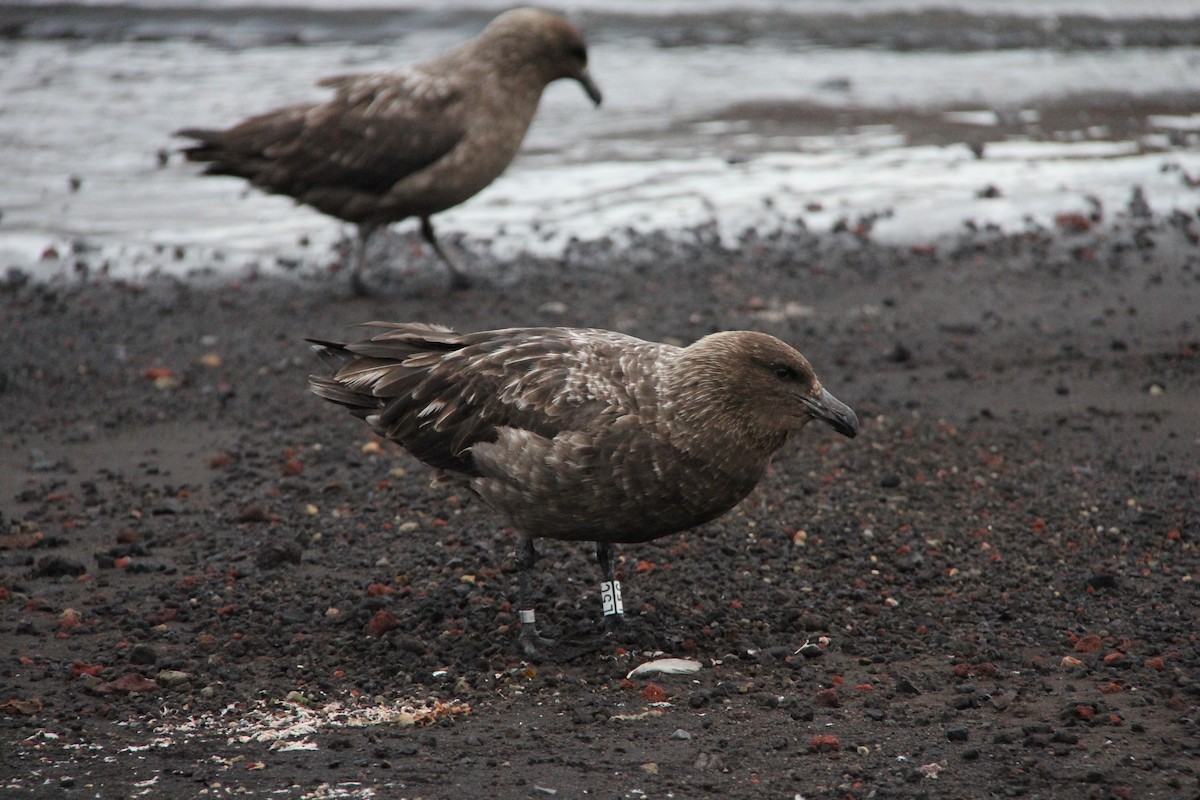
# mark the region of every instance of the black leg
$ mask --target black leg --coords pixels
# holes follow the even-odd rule
[[[373,292],[363,279],[362,275],[366,262],[369,241],[379,227],[374,224],[364,223],[357,226],[358,234],[355,262],[351,276],[351,287],[354,294],[361,297],[370,296]]]
[[[530,659],[537,659],[540,655],[538,647],[553,645],[553,640],[543,638],[537,630],[531,580],[531,572],[537,557],[532,538],[524,538],[518,546],[516,561],[519,571],[520,588],[519,605],[519,614],[521,625],[519,641],[525,656]]]
[[[430,218],[424,216],[420,218],[422,236],[446,265],[451,274],[451,290],[465,290],[471,287],[471,280],[463,273],[459,269],[443,250],[437,240]]]
[[[607,633],[611,633],[623,623],[624,616],[620,582],[616,580],[611,547],[608,543],[601,542],[597,543],[597,558],[602,574],[601,592],[603,607],[602,625]]]

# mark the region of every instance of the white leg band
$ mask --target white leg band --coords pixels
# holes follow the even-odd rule
[[[604,616],[623,615],[623,606],[620,583],[618,580],[601,582],[601,587],[603,610]]]
[[[522,625],[535,625],[535,611],[532,609],[523,609],[519,611],[519,617]]]

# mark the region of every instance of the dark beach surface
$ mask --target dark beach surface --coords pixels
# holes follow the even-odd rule
[[[351,298],[335,222],[180,165],[169,132],[314,98],[317,77],[414,62],[478,32],[495,8],[416,2],[406,11],[267,1],[250,5],[147,1],[139,4],[6,4],[0,11],[0,586],[0,797],[542,798],[1191,798],[1200,795],[1200,134],[1200,16],[1185,2],[1163,0],[1142,12],[1116,0],[955,6],[777,3],[754,15],[713,2],[569,3],[589,39],[606,105],[594,112],[573,86],[547,96],[520,158],[489,191],[438,218],[439,231],[478,286],[449,295],[443,269],[412,234],[389,236],[369,277],[376,297]],[[375,319],[437,322],[466,330],[518,325],[590,325],[683,344],[718,329],[763,329],[798,347],[863,424],[854,441],[814,425],[781,453],[761,486],[731,514],[698,530],[618,551],[628,625],[614,640],[599,636],[599,572],[590,546],[540,544],[538,623],[559,642],[541,663],[524,663],[517,645],[515,539],[474,496],[430,484],[429,471],[308,391],[307,374],[322,367],[302,340],[353,335],[350,325]],[[665,656],[698,662],[695,674],[627,677],[637,665]]]
[[[1200,664],[1197,536],[1200,517],[1200,222],[1195,215],[1149,216],[1137,205],[1086,231],[1041,229],[1014,236],[969,231],[923,247],[886,247],[861,234],[790,231],[722,246],[709,229],[573,247],[562,259],[473,260],[483,285],[468,293],[446,294],[437,263],[404,245],[395,255],[410,268],[375,272],[379,296],[350,299],[343,273],[188,281],[23,283],[13,274],[0,295],[0,751],[4,797],[727,797],[1180,798],[1200,792]],[[716,329],[760,328],[797,345],[863,422],[854,441],[815,426],[780,454],[762,486],[731,514],[698,530],[618,551],[629,625],[614,641],[599,637],[599,578],[590,547],[542,542],[537,582],[541,626],[560,640],[541,664],[523,663],[516,645],[514,537],[471,495],[429,485],[428,471],[307,390],[306,375],[319,367],[302,338],[343,336],[354,321],[423,319],[468,329],[525,324],[589,325],[685,343]],[[661,654],[700,662],[696,674],[626,678],[632,668]]]

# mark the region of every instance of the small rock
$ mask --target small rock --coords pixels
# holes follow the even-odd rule
[[[256,505],[251,505],[244,508],[235,518],[235,522],[242,523],[258,523],[269,522],[270,518],[266,511],[260,506]]]
[[[1009,705],[1014,698],[1013,693],[1005,691],[994,694],[990,697],[990,702],[993,708],[998,711],[1004,711]]]
[[[1153,215],[1153,211],[1147,199],[1143,188],[1139,185],[1135,185],[1132,190],[1127,209],[1130,216],[1136,219],[1150,219]]]
[[[172,497],[162,498],[160,503],[151,511],[152,515],[178,515],[184,513],[185,509],[183,503],[176,498]]]
[[[811,737],[808,743],[808,748],[809,752],[838,752],[841,748],[839,736],[832,734],[826,734],[822,735],[815,735]]]
[[[675,730],[670,738],[678,740],[690,740],[693,736],[689,732],[681,728]]]
[[[381,636],[394,629],[400,627],[401,623],[391,612],[381,609],[374,614],[367,627],[367,633],[372,636]]]
[[[148,645],[144,644],[139,644],[130,649],[129,660],[131,664],[146,665],[150,665],[155,663],[158,657],[156,651]]]
[[[569,307],[564,303],[560,301],[548,301],[540,306],[538,310],[542,313],[554,316],[561,316],[567,313]]]
[[[815,713],[811,706],[799,706],[792,709],[789,713],[790,718],[795,721],[804,722],[809,722],[814,719]]]
[[[885,360],[892,363],[906,363],[912,360],[912,352],[905,346],[898,342],[884,355]]]
[[[86,567],[79,562],[59,556],[45,556],[37,561],[32,573],[33,577],[43,577],[54,578],[66,576],[78,576],[86,573]]]
[[[165,669],[159,672],[157,676],[157,680],[161,685],[169,687],[177,687],[188,683],[192,680],[189,673],[177,670]]]
[[[298,565],[302,562],[303,550],[299,544],[293,541],[284,541],[280,542],[269,542],[264,545],[255,556],[255,565],[264,570],[273,569],[286,564]]]
[[[824,655],[824,651],[819,645],[812,643],[807,643],[802,645],[797,652],[805,658],[809,659],[813,659],[821,657]]]
[[[948,741],[959,742],[964,742],[968,740],[969,736],[969,730],[965,727],[955,727],[947,730],[946,735]]]
[[[117,694],[124,695],[134,693],[147,693],[152,692],[158,688],[157,682],[147,679],[139,673],[129,673],[109,682],[88,686],[89,691],[101,695]]]

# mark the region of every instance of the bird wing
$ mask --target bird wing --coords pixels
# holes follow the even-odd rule
[[[188,151],[189,159],[213,162],[208,172],[241,176],[268,190],[299,197],[319,188],[352,186],[357,192],[385,194],[399,181],[441,159],[461,141],[466,131],[458,108],[462,93],[452,80],[434,77],[416,68],[389,73],[342,76],[321,81],[337,91],[326,103],[292,106],[250,118],[223,132],[188,130],[180,133],[202,139],[202,144]]]
[[[472,475],[479,474],[468,450],[477,443],[496,441],[500,428],[521,430],[550,439],[566,431],[600,430],[644,411],[654,401],[626,376],[640,372],[635,362],[656,358],[659,345],[604,331],[553,328],[504,330],[462,335],[431,328],[375,323],[389,330],[368,340],[342,346],[351,357],[331,379],[314,378],[314,390],[323,397],[344,404],[426,464]],[[354,405],[345,401],[356,392]]]

